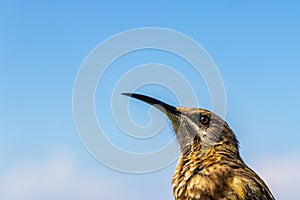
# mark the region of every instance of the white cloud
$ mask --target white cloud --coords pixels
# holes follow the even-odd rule
[[[255,169],[261,176],[265,181],[273,193],[276,199],[286,200],[295,199],[299,199],[300,176],[299,169],[300,171],[300,154],[287,153],[285,154],[278,155],[275,157],[267,156],[259,161],[256,165]]]
[[[142,199],[172,199],[172,195],[170,183],[171,175],[171,171],[157,172],[150,175],[139,176],[121,175],[119,179],[101,175],[101,170],[97,171],[92,171],[87,167],[81,168],[72,155],[64,151],[60,150],[55,152],[43,160],[35,161],[28,160],[19,163],[14,167],[1,173],[0,180],[0,200],[61,200],[79,200],[86,199],[90,200],[109,199]],[[275,157],[269,156],[264,156],[257,162],[253,165],[253,169],[263,178],[277,199],[285,200],[296,199],[299,197],[298,191],[300,184],[300,155],[292,154],[287,153]],[[128,178],[133,179],[133,181],[127,181]],[[163,180],[159,179],[164,176]]]
[[[90,173],[79,169],[71,155],[65,153],[57,152],[43,162],[27,161],[20,163],[15,167],[9,170],[3,175],[1,175],[0,182],[0,200],[19,200],[64,199],[80,200],[83,199],[95,200],[104,199],[124,199],[125,187],[119,183],[115,182],[108,178],[104,178],[94,172]]]

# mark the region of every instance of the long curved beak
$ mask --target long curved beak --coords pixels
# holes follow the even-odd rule
[[[168,115],[169,114],[178,114],[180,113],[177,109],[176,107],[172,106],[161,101],[148,96],[143,95],[134,93],[122,93],[122,95],[128,96],[145,102],[155,107],[164,113]]]

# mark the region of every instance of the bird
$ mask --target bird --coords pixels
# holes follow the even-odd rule
[[[164,113],[170,121],[176,135],[179,145],[180,155],[172,180],[173,195],[175,200],[273,200],[275,199],[265,182],[251,169],[245,163],[242,159],[239,152],[239,143],[234,133],[227,123],[218,115],[208,110],[200,108],[176,107],[163,102],[157,99],[144,95],[136,93],[122,93],[122,95],[128,96],[142,101],[155,107]]]

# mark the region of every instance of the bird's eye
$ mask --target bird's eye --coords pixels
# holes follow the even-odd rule
[[[200,122],[201,124],[206,126],[209,125],[210,121],[210,117],[206,115],[201,115],[200,118]]]

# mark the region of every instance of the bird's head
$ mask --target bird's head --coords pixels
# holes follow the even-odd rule
[[[175,131],[180,146],[181,154],[187,154],[192,151],[196,151],[205,152],[216,146],[221,145],[223,149],[227,147],[231,151],[238,154],[238,142],[234,134],[226,122],[220,117],[212,112],[204,109],[196,108],[176,107],[172,106],[154,98],[139,94],[133,93],[123,93],[123,95],[129,96],[138,99],[147,103],[155,107],[167,115]]]

